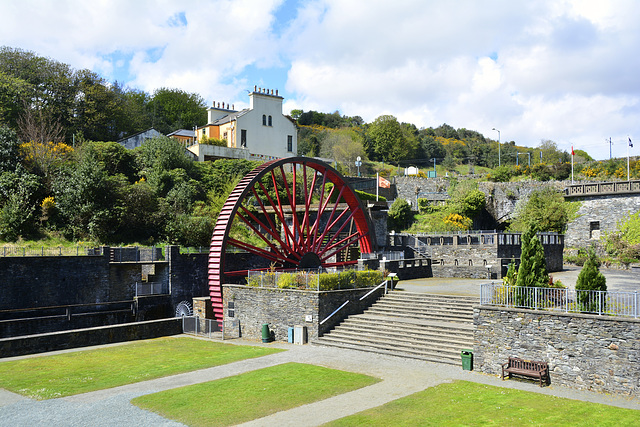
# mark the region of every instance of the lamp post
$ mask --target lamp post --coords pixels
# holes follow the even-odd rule
[[[498,132],[498,142],[499,160],[499,167],[501,164],[501,156],[500,151],[501,153],[500,146],[500,130],[499,130],[494,127],[495,128],[491,129]]]

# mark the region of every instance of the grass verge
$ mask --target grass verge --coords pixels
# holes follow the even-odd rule
[[[638,425],[640,411],[522,391],[461,381],[443,384],[388,403],[382,406],[334,421],[328,426],[359,426],[363,425],[386,426],[436,426],[481,425],[514,426],[524,425],[551,426],[576,425],[587,426],[631,426]]]
[[[284,364],[245,373],[240,375],[200,384],[165,391],[139,397],[132,400],[133,404],[179,422],[192,426],[222,426],[233,425],[259,418],[284,410],[327,398],[376,383],[378,379],[369,376],[312,365],[296,363]]]
[[[48,399],[99,390],[225,364],[240,360],[268,355],[282,350],[262,347],[240,346],[207,341],[186,337],[166,337],[150,340],[138,341],[119,346],[3,362],[0,362],[0,387],[39,400]]]

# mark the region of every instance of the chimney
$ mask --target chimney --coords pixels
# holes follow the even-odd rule
[[[231,109],[234,110],[235,110],[234,104],[233,103]]]
[[[278,96],[278,90],[277,88],[275,92],[276,96]]]
[[[254,92],[258,91],[257,90],[257,86],[255,84],[254,86]]]

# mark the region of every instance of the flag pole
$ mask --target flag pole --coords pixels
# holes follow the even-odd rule
[[[574,184],[574,150],[572,145],[571,150],[571,176],[572,184]]]
[[[629,151],[630,147],[633,147],[632,141],[630,137],[628,137],[627,156],[627,178],[628,182],[630,179],[630,165],[629,167],[630,162],[629,157],[630,159],[630,155]]]
[[[379,174],[377,171],[376,176],[376,202],[379,201]]]

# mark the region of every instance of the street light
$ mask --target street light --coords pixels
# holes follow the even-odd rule
[[[498,140],[499,158],[499,167],[501,164],[500,145],[500,130],[494,128],[491,130],[497,131],[498,133]]]

